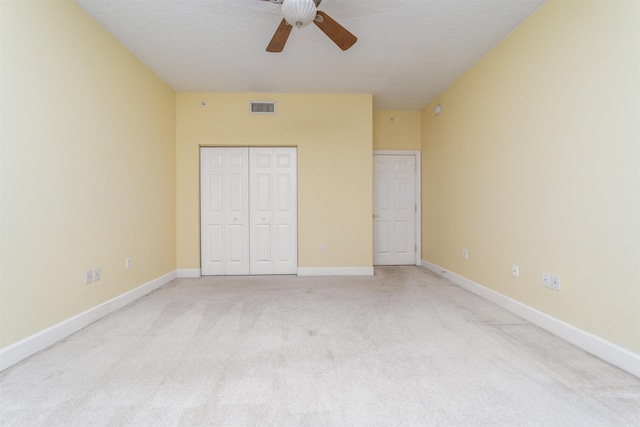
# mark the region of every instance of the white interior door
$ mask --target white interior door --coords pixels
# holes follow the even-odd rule
[[[202,147],[201,152],[201,267],[203,275],[242,275],[250,273],[249,233],[249,165],[247,148],[224,148]]]
[[[296,148],[226,148],[202,147],[201,152],[201,269],[202,275],[288,274],[295,274],[297,270],[297,154]]]
[[[250,244],[251,274],[295,274],[297,270],[297,157],[295,148],[250,148],[250,186],[251,192],[250,211]]]
[[[374,181],[374,231],[373,235],[374,253],[374,265],[414,265],[416,261],[416,213],[417,209],[415,192],[416,174],[416,158],[412,155],[374,155],[373,161]]]

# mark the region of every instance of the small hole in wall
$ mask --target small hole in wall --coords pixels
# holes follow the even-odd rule
[[[206,107],[207,104],[206,101],[202,100],[204,101],[201,101],[200,105],[202,106],[200,107]]]
[[[395,118],[394,117],[390,117],[389,120],[389,122],[393,123],[394,121],[395,123]]]

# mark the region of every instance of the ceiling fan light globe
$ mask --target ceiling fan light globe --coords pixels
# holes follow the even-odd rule
[[[281,10],[285,20],[291,25],[300,28],[309,25],[315,19],[317,11],[315,2],[312,0],[283,0],[281,7]]]

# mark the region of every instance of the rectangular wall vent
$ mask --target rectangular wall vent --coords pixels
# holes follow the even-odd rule
[[[251,101],[250,106],[250,112],[254,114],[275,114],[275,101]]]

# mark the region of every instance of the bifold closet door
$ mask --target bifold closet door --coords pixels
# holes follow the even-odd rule
[[[295,148],[250,148],[250,254],[251,274],[296,274],[297,270],[297,154]]]
[[[297,274],[297,157],[295,148],[224,148],[202,147],[201,152],[201,271],[203,275],[286,274]]]
[[[202,147],[201,152],[201,271],[203,275],[242,275],[250,273],[249,233],[249,175],[248,148],[216,148]]]

